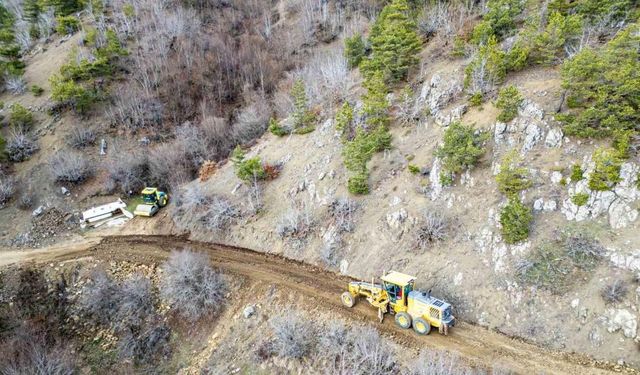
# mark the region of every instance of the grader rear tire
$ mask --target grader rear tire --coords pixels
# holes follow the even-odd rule
[[[407,329],[411,327],[411,317],[408,313],[404,312],[400,312],[395,315],[395,321],[398,326],[404,329]]]
[[[418,317],[413,322],[413,327],[414,331],[420,335],[427,335],[430,333],[431,329],[431,325],[422,318]]]
[[[348,292],[344,292],[341,296],[341,300],[343,304],[344,305],[349,308],[353,307],[355,304],[356,303],[356,299]]]

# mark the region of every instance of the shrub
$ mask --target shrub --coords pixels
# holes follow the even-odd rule
[[[584,179],[584,172],[579,164],[574,164],[572,167],[571,171],[571,175],[570,177],[572,182],[576,182],[580,181]]]
[[[117,314],[120,295],[120,291],[119,287],[110,276],[106,274],[104,270],[99,268],[90,276],[90,282],[85,285],[79,299],[79,303],[82,309],[90,318],[94,323],[104,325],[108,324],[115,319]]]
[[[368,171],[364,171],[353,175],[348,178],[347,185],[348,190],[351,194],[358,195],[366,195],[370,192],[368,184],[368,180],[369,176]]]
[[[422,44],[417,32],[417,27],[415,23],[409,16],[409,7],[406,0],[395,0],[386,5],[377,18],[370,34],[370,40],[372,52],[370,59],[364,61],[361,67],[364,71],[366,77],[381,71],[386,82],[396,82],[406,78],[410,69],[419,61],[418,55]]]
[[[565,256],[561,248],[552,244],[544,244],[533,249],[527,258],[520,261],[516,267],[518,275],[524,282],[544,288],[557,293],[565,289],[569,280],[573,266],[569,258]]]
[[[499,37],[503,37],[509,34],[515,27],[515,19],[524,10],[524,1],[520,0],[489,0],[486,5],[488,10],[486,14],[483,17],[483,21],[488,22],[493,33],[492,35],[495,35]]]
[[[136,274],[123,281],[119,291],[118,306],[118,311],[114,323],[117,329],[122,330],[126,330],[130,327],[140,327],[155,311],[155,306],[156,302],[153,294],[152,285],[150,279],[141,274]]]
[[[466,44],[465,39],[457,35],[454,37],[452,50],[451,52],[451,56],[457,58],[461,58],[465,57],[467,53],[466,50]]]
[[[121,357],[134,359],[133,360],[136,365],[150,365],[155,368],[159,362],[158,358],[166,358],[171,350],[170,345],[171,329],[165,321],[157,314],[153,314],[143,322],[140,326],[132,327],[122,334],[118,341],[118,346]]]
[[[37,85],[32,85],[30,89],[33,95],[37,97],[41,96],[44,92],[44,89],[41,87]]]
[[[233,223],[236,218],[240,217],[240,211],[228,200],[222,197],[214,196],[213,197],[207,198],[203,204],[206,209],[201,218],[207,228],[213,230],[225,230]]]
[[[147,154],[143,152],[118,152],[117,149],[110,153],[109,158],[106,164],[106,168],[109,179],[107,183],[112,186],[107,186],[107,190],[110,192],[114,189],[119,186],[122,193],[129,194],[140,191],[146,184],[149,173],[149,163]]]
[[[23,94],[26,90],[26,84],[24,80],[21,76],[15,75],[7,75],[4,80],[5,80],[4,85],[7,91],[8,91],[14,95],[19,95]]]
[[[77,149],[81,149],[88,146],[95,144],[96,138],[95,132],[91,128],[81,127],[74,127],[67,137],[66,140],[67,145],[73,148]]]
[[[13,196],[15,192],[15,181],[13,178],[0,174],[0,206],[8,202]]]
[[[216,315],[224,305],[225,297],[228,287],[221,274],[212,268],[209,264],[209,258],[203,254],[196,253],[189,250],[173,251],[162,267],[163,273],[160,292],[162,296],[180,316],[190,321],[195,321],[207,315]]]
[[[72,80],[66,79],[59,75],[54,75],[50,78],[51,90],[51,98],[56,102],[73,107],[76,112],[81,113],[85,113],[93,103],[97,101],[98,97],[96,93],[90,90],[86,89],[81,84],[77,83]]]
[[[587,203],[590,196],[586,193],[576,193],[571,197],[571,201],[576,205],[579,206],[583,206]]]
[[[276,225],[276,233],[282,238],[296,238],[301,239],[306,237],[313,230],[314,222],[312,212],[306,205],[296,206],[294,205],[283,215],[279,219]]]
[[[533,218],[530,207],[526,206],[518,199],[514,197],[511,197],[508,204],[500,211],[500,222],[502,235],[506,243],[511,244],[515,244],[528,238],[531,224],[533,220]]]
[[[473,94],[479,93],[483,95],[488,92],[503,81],[507,72],[507,61],[505,52],[501,50],[496,38],[492,36],[489,38],[488,42],[480,47],[475,57],[472,61],[465,69],[464,87]]]
[[[635,98],[640,97],[640,78],[634,73],[640,70],[640,61],[637,57],[637,46],[639,38],[637,24],[631,24],[600,50],[588,48],[583,49],[571,59],[566,61],[562,67],[562,83],[564,88],[568,90],[567,102],[570,108],[569,113],[555,116],[564,123],[565,133],[585,137],[605,137],[611,135],[614,130],[637,130],[637,125],[640,121],[640,113],[634,104]]]
[[[49,158],[49,165],[54,177],[56,181],[62,182],[79,183],[92,176],[94,172],[93,167],[86,159],[84,155],[74,151],[60,151]]]
[[[529,179],[529,173],[527,169],[519,166],[521,161],[518,155],[514,150],[505,156],[502,162],[499,173],[496,176],[496,180],[500,191],[509,197],[515,196],[520,192],[530,187],[532,183]]]
[[[274,118],[269,119],[269,125],[268,130],[273,134],[279,137],[282,137],[287,135],[291,133],[284,128],[284,127],[280,126],[279,122]]]
[[[291,99],[294,104],[294,111],[292,115],[294,131],[312,126],[315,119],[313,113],[309,110],[308,101],[305,89],[304,83],[301,79],[297,79],[294,84],[291,91]]]
[[[566,254],[573,262],[576,266],[582,269],[591,269],[605,254],[605,248],[596,240],[583,232],[569,232],[563,234],[562,245]]]
[[[469,104],[474,107],[478,107],[481,106],[484,101],[484,97],[482,93],[480,92],[476,92],[470,96],[469,99]]]
[[[420,174],[421,170],[419,169],[421,168],[416,165],[412,164],[409,164],[407,167],[408,170],[411,174],[416,175]]]
[[[28,130],[34,125],[34,120],[32,112],[21,105],[16,103],[10,107],[9,124],[15,128],[21,130]]]
[[[270,322],[275,338],[275,347],[277,352],[280,356],[299,359],[310,353],[314,344],[313,339],[315,335],[312,324],[306,318],[292,310],[288,312],[272,317]]]
[[[345,38],[345,56],[347,60],[348,64],[350,68],[354,68],[360,65],[361,62],[365,55],[365,44],[361,34],[358,33],[350,37]]]
[[[237,177],[246,182],[256,179],[260,180],[266,178],[266,173],[259,157],[256,157],[248,159],[245,158],[245,154],[241,147],[237,146],[233,151],[231,159],[235,167]]]
[[[6,145],[6,152],[10,160],[16,162],[20,162],[28,160],[39,149],[35,140],[34,140],[23,131],[13,131]]]
[[[507,87],[500,90],[498,96],[496,103],[496,107],[502,110],[497,119],[502,122],[508,122],[512,120],[517,116],[519,107],[523,101],[523,97],[515,86],[512,85]]]
[[[619,279],[614,282],[606,286],[602,289],[601,294],[602,298],[604,299],[606,303],[618,303],[622,302],[628,293],[628,289],[622,280]]]
[[[56,33],[63,35],[72,34],[80,29],[80,22],[78,18],[74,16],[58,16],[56,19]]]
[[[444,133],[443,145],[436,149],[435,156],[441,158],[443,163],[443,171],[450,174],[454,174],[459,173],[466,169],[469,169],[476,165],[485,151],[484,143],[488,138],[488,133],[476,130],[471,126],[464,125],[459,122],[454,122],[448,126]]]
[[[588,184],[590,189],[594,191],[610,191],[617,183],[621,181],[620,174],[621,162],[615,150],[600,148],[594,151],[593,160],[595,163],[595,169],[590,173]]]
[[[613,133],[613,139],[612,146],[616,153],[619,159],[629,159],[631,150],[633,138],[635,131],[631,130],[615,130]]]
[[[339,198],[332,201],[328,207],[330,216],[332,217],[339,232],[352,232],[355,228],[355,216],[358,206],[356,202],[348,198]]]
[[[415,247],[419,249],[424,249],[436,242],[443,241],[447,236],[449,228],[448,221],[441,213],[432,210],[424,212],[423,217],[416,229],[415,236]]]
[[[23,210],[29,210],[33,208],[37,201],[37,197],[30,187],[26,190],[22,191],[22,192],[18,198],[17,203],[18,208],[22,209]]]

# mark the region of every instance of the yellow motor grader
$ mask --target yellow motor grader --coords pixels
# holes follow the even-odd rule
[[[432,296],[430,292],[416,291],[414,287],[416,278],[396,271],[391,271],[381,277],[381,283],[367,282],[351,282],[348,287],[348,291],[343,293],[341,297],[342,303],[349,308],[353,307],[360,297],[364,297],[370,304],[378,309],[378,315],[381,323],[386,313],[394,314],[396,324],[402,328],[407,329],[413,327],[414,331],[422,336],[430,333],[432,327],[438,328],[441,334],[448,335],[448,328],[455,326],[455,319],[452,313],[450,304]]]

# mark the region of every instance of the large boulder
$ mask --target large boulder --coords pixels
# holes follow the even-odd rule
[[[614,309],[612,308],[607,310],[604,317],[602,319],[606,328],[609,333],[613,333],[618,331],[622,331],[623,335],[628,338],[635,338],[637,335],[637,317],[629,311],[625,309]]]

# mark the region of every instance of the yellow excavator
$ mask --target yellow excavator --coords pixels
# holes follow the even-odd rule
[[[135,216],[141,216],[150,217],[155,215],[159,210],[161,208],[167,205],[169,197],[167,193],[159,190],[154,187],[146,187],[142,190],[141,194],[143,202],[137,206],[134,212]]]
[[[381,283],[367,282],[349,282],[348,291],[344,292],[341,297],[342,303],[347,307],[352,308],[360,297],[364,297],[370,304],[378,309],[378,316],[381,323],[385,313],[395,314],[395,323],[403,329],[413,328],[415,332],[421,335],[428,335],[433,327],[437,328],[441,334],[447,335],[449,328],[455,326],[455,319],[451,311],[452,306],[448,303],[432,296],[430,291],[426,292],[414,290],[415,277],[395,271],[391,271],[381,277]]]

